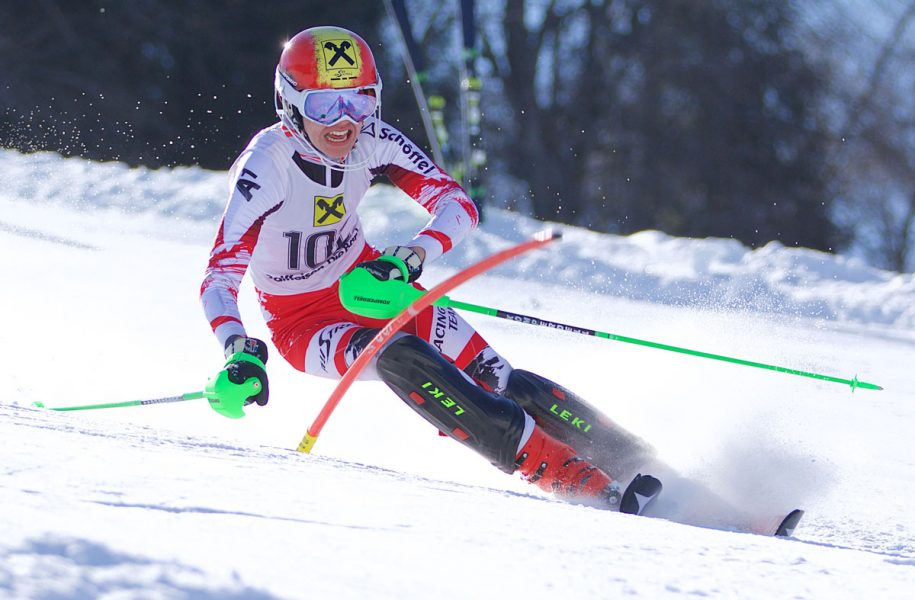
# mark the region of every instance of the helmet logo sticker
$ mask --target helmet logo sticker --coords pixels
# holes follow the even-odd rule
[[[324,60],[330,81],[334,82],[345,81],[358,78],[360,74],[360,68],[358,60],[358,49],[357,45],[348,40],[325,40],[321,46]]]
[[[335,67],[337,62],[342,58],[344,60],[352,67],[356,67],[355,57],[355,53],[351,51],[351,55],[347,55],[347,50],[353,50],[353,46],[349,41],[343,40],[338,46],[332,41],[328,41],[324,43],[325,55],[325,59],[327,56],[327,51],[333,52],[333,56],[329,59],[327,61],[328,66]]]
[[[314,201],[314,226],[322,226],[335,224],[342,220],[346,214],[346,209],[343,200],[343,194],[341,193],[333,197],[315,196]]]

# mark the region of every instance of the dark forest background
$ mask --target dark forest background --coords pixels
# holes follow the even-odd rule
[[[754,247],[773,240],[832,252],[856,245],[877,265],[905,271],[913,266],[911,242],[915,220],[915,140],[906,80],[892,72],[912,58],[907,46],[915,2],[887,0],[875,9],[896,25],[885,37],[863,37],[847,13],[823,17],[803,2],[765,0],[478,0],[479,68],[483,81],[483,147],[489,156],[484,203],[607,232],[627,233],[653,227],[674,235],[732,237]],[[402,60],[400,40],[381,0],[292,1],[190,0],[27,0],[0,4],[0,145],[26,151],[43,150],[150,167],[193,165],[225,170],[256,130],[274,122],[271,78],[283,41],[305,27],[335,23],[360,33],[373,47],[384,78],[384,116],[422,143],[426,140]],[[460,47],[457,0],[407,1],[430,74],[425,86],[448,99],[448,125],[457,135]],[[854,41],[869,43],[855,67],[848,67]]]

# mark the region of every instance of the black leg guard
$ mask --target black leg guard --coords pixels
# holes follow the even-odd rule
[[[524,429],[525,413],[516,402],[502,396],[487,392],[473,383],[428,343],[416,336],[405,336],[392,343],[379,354],[376,367],[380,377],[407,404],[445,434],[478,452],[500,469],[509,473],[514,472],[516,452]]]
[[[652,457],[654,452],[650,445],[623,429],[575,394],[545,378],[528,371],[514,369],[509,377],[505,395],[514,400],[528,413],[545,432],[575,449],[578,454],[606,472],[612,479],[626,481]]]

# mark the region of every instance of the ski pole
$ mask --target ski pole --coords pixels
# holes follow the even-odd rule
[[[181,395],[154,399],[126,401],[109,403],[58,407],[47,407],[42,401],[35,402],[31,405],[38,408],[44,408],[55,411],[74,411],[115,408],[171,403],[200,399],[205,397],[204,392],[191,392]]]
[[[826,381],[848,385],[854,390],[858,388],[874,390],[882,390],[882,386],[861,381],[856,377],[847,379],[741,359],[644,340],[545,320],[534,317],[454,300],[444,296],[435,302],[435,306],[450,307],[527,324],[536,325],[564,331],[674,352],[741,365]]]
[[[244,416],[243,406],[247,398],[258,393],[261,386],[260,381],[255,377],[248,378],[245,382],[237,384],[229,380],[227,372],[223,370],[208,381],[204,391],[191,392],[175,396],[160,398],[85,405],[57,407],[46,407],[43,402],[34,402],[31,406],[56,411],[74,411],[117,408],[181,402],[206,398],[213,410],[229,418],[240,418]]]
[[[561,238],[560,234],[550,231],[545,231],[538,234],[532,239],[500,251],[456,274],[399,308],[398,313],[376,334],[346,371],[312,424],[307,430],[297,448],[299,452],[310,453],[321,431],[345,393],[374,356],[379,352],[390,338],[421,311],[430,306],[441,296],[470,279],[516,256]],[[357,268],[352,274],[361,270]]]
[[[443,295],[432,302],[436,306],[453,308],[500,318],[526,324],[537,325],[559,330],[705,358],[848,385],[854,390],[858,388],[876,390],[882,390],[882,386],[857,380],[857,375],[852,379],[846,379],[694,350],[545,320],[530,316],[455,300]],[[356,269],[340,279],[339,296],[344,307],[354,313],[381,319],[390,318],[402,307],[423,297],[425,291],[396,280],[385,282],[381,285],[369,274]]]
[[[427,78],[427,74],[422,54],[410,28],[410,22],[405,5],[403,0],[386,0],[385,3],[388,14],[398,25],[397,29],[404,48],[403,57],[414,95],[427,136],[435,163],[441,166],[445,165],[443,152],[422,86],[423,81]]]

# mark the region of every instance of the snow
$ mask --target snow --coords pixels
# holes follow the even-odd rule
[[[707,360],[469,314],[464,315],[513,364],[545,375],[578,392],[622,425],[654,444],[663,460],[694,481],[711,486],[759,520],[799,505],[808,513],[792,540],[679,523],[692,520],[671,507],[693,501],[683,482],[670,481],[663,494],[669,518],[632,517],[558,502],[438,434],[378,382],[357,382],[329,421],[310,456],[293,451],[333,388],[334,382],[302,375],[274,355],[269,363],[272,401],[238,421],[222,418],[203,402],[59,413],[31,407],[34,401],[60,406],[154,398],[198,390],[221,366],[221,354],[197,303],[198,288],[223,201],[226,173],[189,168],[156,171],[0,150],[0,249],[3,253],[0,358],[5,385],[1,395],[0,598],[608,598],[622,595],[649,598],[909,598],[915,591],[915,383],[909,378],[915,340],[915,277],[873,269],[856,260],[772,244],[753,251],[732,240],[675,238],[649,231],[622,238],[563,226],[563,242],[519,258],[453,291],[452,298],[597,330],[883,385],[878,392]],[[460,268],[534,234],[543,224],[491,209],[480,231],[425,273],[423,282],[434,285]],[[369,239],[379,246],[407,240],[427,217],[396,190],[377,185],[362,209]],[[239,296],[250,334],[267,338],[250,286]],[[693,517],[711,518],[692,502]]]

